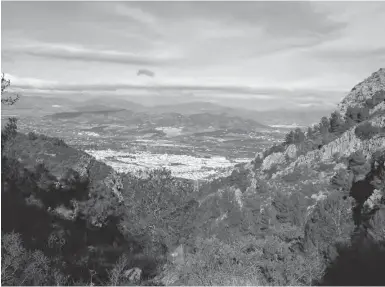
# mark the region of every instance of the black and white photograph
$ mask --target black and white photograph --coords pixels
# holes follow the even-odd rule
[[[1,286],[385,286],[385,1],[1,1]]]

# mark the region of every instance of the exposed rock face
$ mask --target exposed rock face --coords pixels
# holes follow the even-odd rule
[[[261,167],[262,171],[266,171],[270,170],[274,167],[281,164],[284,164],[286,160],[285,159],[285,154],[280,152],[276,152],[278,153],[274,153],[268,156],[264,159]]]
[[[373,126],[381,128],[385,128],[385,115],[381,115],[383,116],[375,117],[374,119],[370,120],[370,122],[372,125]]]
[[[133,268],[128,270],[124,272],[123,276],[129,280],[130,282],[135,283],[139,283],[141,279],[142,274],[142,270],[139,268],[135,267]]]
[[[82,178],[88,177],[89,167],[90,164],[92,160],[92,157],[85,154],[83,155],[82,155],[78,162],[73,167],[74,170],[77,171]]]
[[[107,187],[118,197],[119,202],[123,202],[123,197],[121,193],[122,188],[123,190],[123,185],[122,178],[117,172],[113,171],[105,178],[104,182]]]
[[[372,115],[373,114],[377,112],[385,111],[385,101],[377,105],[372,109],[371,109],[369,113]]]
[[[380,204],[381,201],[383,197],[382,191],[376,189],[372,192],[374,193],[365,201],[364,206],[371,210],[372,209]]]
[[[184,264],[184,250],[183,245],[180,245],[170,254],[172,263],[177,265]]]
[[[70,220],[74,220],[76,215],[76,211],[67,208],[62,205],[57,207],[56,207],[54,211],[55,213],[65,219]]]
[[[238,204],[240,209],[242,209],[243,208],[242,193],[240,189],[236,189],[234,192],[234,196],[236,201]]]
[[[309,152],[305,155],[301,155],[297,160],[290,165],[292,168],[296,166],[307,165],[310,167],[312,162],[321,161],[325,161],[329,160],[333,158],[334,154],[338,153],[341,156],[348,156],[353,153],[357,151],[362,150],[365,156],[369,156],[379,149],[385,148],[385,138],[378,135],[368,140],[362,140],[356,137],[355,132],[355,127],[345,132],[342,136],[326,145],[319,150]]]
[[[297,154],[297,147],[293,144],[292,144],[288,146],[284,154],[290,159],[292,159],[296,158]]]
[[[356,85],[346,97],[341,102],[338,107],[343,116],[346,112],[347,108],[350,106],[361,106],[365,104],[366,100],[372,99],[377,91],[385,90],[385,69],[381,68],[380,70],[374,73],[369,77],[362,82]]]

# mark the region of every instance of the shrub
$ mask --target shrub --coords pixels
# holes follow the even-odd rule
[[[354,106],[356,107],[349,106],[346,112],[345,117],[347,121],[352,120],[353,122],[358,123],[362,122],[368,119],[369,117],[369,108],[367,107],[362,107]]]
[[[2,235],[2,242],[1,275],[2,285],[25,285],[29,286],[32,285],[36,286],[43,285],[65,285],[68,278],[62,274],[57,270],[51,268],[51,261],[44,255],[42,251],[38,250],[32,252],[25,249],[22,245],[20,234],[14,233],[13,232]]]
[[[48,136],[47,136],[44,134],[40,134],[39,137],[39,139],[44,140],[48,140]]]
[[[1,77],[1,103],[7,105],[12,105],[16,103],[19,99],[20,96],[18,94],[14,97],[11,96],[9,92],[7,94],[6,90],[10,87],[10,80],[5,79],[4,74],[4,72]]]
[[[306,133],[306,138],[311,139],[313,136],[315,132],[310,126],[309,126]]]
[[[322,135],[324,135],[328,133],[330,129],[330,123],[327,117],[322,117],[319,125],[320,133]]]
[[[179,275],[180,285],[199,285],[203,286],[210,285],[232,285],[236,284],[243,285],[260,285],[258,262],[258,250],[255,252],[245,253],[243,247],[249,246],[249,244],[240,244],[228,245],[215,238],[207,239],[197,238],[195,245],[195,254],[187,254],[187,264],[180,270]]]
[[[52,141],[54,145],[65,147],[69,147],[68,146],[64,141],[64,140],[57,138],[53,138]]]
[[[353,173],[349,173],[349,172],[343,169],[339,169],[331,179],[331,182],[335,187],[340,188],[345,191],[349,191],[352,185],[353,179]]]
[[[276,145],[274,145],[268,149],[263,153],[263,158],[265,158],[270,155],[274,153],[280,152],[284,152],[286,148],[285,147],[284,145],[280,144]]]
[[[276,217],[277,221],[283,224],[288,223],[295,225],[301,226],[303,224],[303,220],[305,216],[306,209],[306,205],[303,195],[295,193],[288,195],[281,192],[276,192],[273,196],[272,205],[276,211]]]
[[[359,180],[363,178],[369,173],[371,169],[371,165],[366,159],[361,150],[357,152],[353,153],[349,158],[348,170],[352,171],[355,179],[355,181]]]
[[[305,228],[305,242],[307,249],[311,246],[315,247],[323,253],[327,261],[333,259],[335,252],[334,247],[336,242],[348,242],[354,229],[354,222],[352,216],[353,199],[349,197],[345,199],[344,195],[337,192],[333,192],[324,200],[318,201],[314,209],[308,219]]]
[[[17,130],[17,118],[9,118],[7,123],[1,132],[1,150],[3,155],[4,147],[6,142],[12,139],[16,136]]]
[[[287,174],[283,176],[283,180],[287,182],[294,183],[299,181],[302,175],[301,171],[300,169],[296,169],[291,173]]]
[[[333,170],[334,165],[333,163],[329,164],[328,163],[320,162],[319,165],[320,166],[316,169],[321,172],[324,171],[328,171]]]
[[[367,99],[365,103],[366,103],[367,107],[370,109],[374,108],[375,106],[384,101],[385,101],[385,92],[384,90],[380,90],[375,93],[371,99]]]
[[[38,135],[37,134],[33,132],[29,132],[28,135],[29,140],[34,140],[38,139]]]
[[[341,126],[343,125],[343,121],[340,114],[336,111],[332,113],[330,119],[330,132],[334,133],[342,131],[341,130]]]
[[[372,125],[370,122],[364,122],[356,127],[355,131],[355,135],[362,140],[367,140],[371,138],[377,134],[381,132],[381,128],[373,126]]]

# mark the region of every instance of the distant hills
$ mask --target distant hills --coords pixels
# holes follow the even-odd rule
[[[110,108],[98,105],[96,106],[82,106],[79,111],[55,113],[44,117],[54,120],[72,119],[77,118],[77,120],[91,124],[100,124],[108,122],[112,122],[116,124],[133,125],[152,127],[162,127],[164,126],[171,127],[192,128],[197,130],[210,128],[215,129],[240,129],[250,131],[257,129],[267,129],[269,126],[261,124],[253,120],[227,114],[215,114],[207,112],[194,113],[190,114],[184,114],[175,112],[153,113],[148,111],[144,112],[135,112],[131,110]]]
[[[97,97],[81,101],[68,98],[56,97],[22,96],[17,106],[2,107],[2,112],[6,115],[41,116],[58,113],[67,112],[86,112],[116,110],[123,109],[155,115],[170,113],[177,113],[183,115],[189,115],[207,113],[215,115],[226,115],[232,117],[237,117],[258,122],[264,125],[285,124],[309,125],[316,121],[321,117],[326,115],[332,111],[328,108],[314,109],[285,109],[262,111],[247,109],[230,107],[210,102],[203,101],[199,101],[184,103],[168,104],[152,106],[147,106],[125,99],[107,95],[102,97]]]

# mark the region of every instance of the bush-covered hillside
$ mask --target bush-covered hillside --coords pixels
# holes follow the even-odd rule
[[[17,133],[17,123],[11,119],[2,131],[2,285],[128,285],[132,284],[151,285],[384,285],[385,243],[385,114],[383,93],[385,89],[385,70],[381,69],[353,89],[343,101],[338,111],[322,118],[318,124],[305,130],[297,129],[289,133],[281,144],[267,149],[248,164],[237,166],[230,177],[217,179],[196,191],[190,183],[173,178],[168,170],[160,170],[136,176],[116,173],[108,166],[56,139],[32,133],[26,135]],[[139,281],[131,281],[126,271],[135,267],[141,270]]]
[[[194,233],[195,242],[185,244],[191,251],[185,255],[185,262],[181,267],[170,266],[166,273],[165,282],[170,283],[205,285],[313,285],[385,285],[385,278],[381,267],[385,261],[385,231],[384,226],[385,196],[385,108],[383,94],[385,90],[385,70],[381,69],[353,89],[337,110],[328,117],[321,118],[318,124],[304,130],[298,129],[289,132],[281,144],[274,146],[257,155],[251,163],[237,168],[230,177],[217,180],[201,190],[199,205],[195,214]]]

